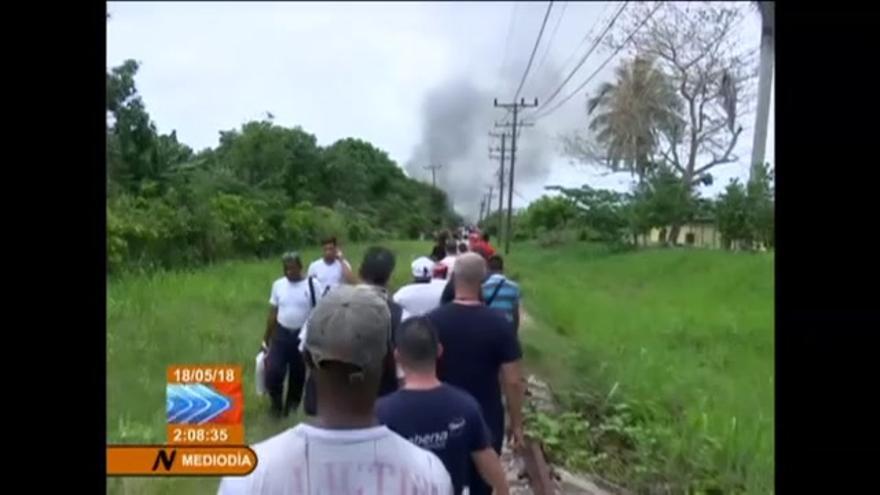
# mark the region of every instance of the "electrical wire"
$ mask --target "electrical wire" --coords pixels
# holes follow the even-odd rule
[[[663,4],[661,1],[636,27],[607,59],[583,82],[575,90],[570,93],[552,108],[548,110],[539,112],[532,118],[535,120],[545,117],[554,112],[577,94],[604,68],[623,48],[642,27],[650,20]]]
[[[553,107],[548,110],[537,113],[533,118],[535,120],[542,118],[554,112],[582,90],[622,49],[632,38],[648,21],[663,4],[661,1],[642,21],[628,36],[620,46],[585,80],[573,91]]]
[[[554,2],[550,1],[547,8],[543,21],[530,57],[522,78],[514,97],[514,102],[518,98],[531,68],[538,47],[541,39]]]
[[[551,34],[542,57],[539,62],[536,68],[536,71],[539,71],[548,57],[549,52],[559,27],[564,16],[567,8],[568,2],[564,2],[563,5],[562,10],[551,33]]]
[[[542,107],[545,108],[558,96],[567,83],[572,79],[577,72],[583,65],[599,44],[604,37],[605,37],[627,6],[629,2],[624,2],[623,4],[610,21],[601,35],[596,38],[590,48],[575,67],[551,95],[542,102]]]

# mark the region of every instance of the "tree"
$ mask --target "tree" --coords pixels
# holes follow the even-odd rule
[[[751,247],[753,235],[749,222],[749,201],[745,187],[734,178],[726,188],[724,193],[720,194],[717,203],[717,222],[724,247],[729,249],[736,241],[747,247]]]
[[[655,153],[660,140],[660,133],[682,126],[679,114],[682,108],[681,101],[665,74],[656,68],[650,59],[637,57],[632,60],[620,64],[616,71],[616,83],[602,83],[595,96],[587,101],[587,113],[592,116],[589,127],[602,151],[605,163],[612,171],[625,170],[635,175],[642,181],[648,171],[648,167],[655,162]],[[568,152],[576,155],[584,149],[579,138],[576,136],[567,143]]]
[[[677,125],[656,128],[660,162],[671,168],[688,191],[711,180],[710,170],[720,165],[737,161],[738,157],[733,152],[743,128],[736,125],[736,116],[751,99],[748,83],[754,76],[753,53],[742,48],[742,42],[734,35],[745,13],[739,4],[708,2],[683,4],[664,2],[653,16],[649,15],[654,6],[647,4],[634,5],[624,17],[618,32],[608,40],[608,45],[615,49],[627,49],[639,57],[653,60],[674,86],[684,108],[682,118]],[[671,235],[676,239],[680,226],[673,223]]]
[[[622,241],[625,236],[628,225],[628,220],[626,216],[626,207],[627,195],[609,190],[595,189],[587,185],[583,185],[579,188],[567,188],[559,186],[548,186],[544,189],[558,191],[574,205],[580,212],[579,217],[585,226],[591,230],[594,236],[593,240],[604,242],[617,243]]]
[[[658,166],[642,184],[637,185],[631,198],[632,206],[633,222],[640,234],[651,228],[659,228],[664,229],[672,225],[680,225],[694,218],[696,212],[697,200],[693,192],[668,168],[664,166]],[[677,233],[670,231],[660,241],[666,244],[675,244],[677,240]]]

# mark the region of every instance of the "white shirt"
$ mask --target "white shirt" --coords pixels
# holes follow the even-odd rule
[[[298,282],[291,282],[284,276],[273,282],[269,301],[271,305],[278,308],[276,322],[289,329],[300,329],[305,324],[312,309],[308,277]],[[323,291],[322,285],[317,279],[312,279],[316,302],[321,298]]]
[[[337,258],[331,264],[327,264],[322,257],[310,264],[308,271],[308,276],[314,276],[320,281],[323,286],[332,288],[342,284],[344,280],[342,264]],[[350,268],[350,264],[346,261],[344,261],[346,265]]]
[[[447,280],[451,275],[453,271],[456,259],[456,256],[447,255],[446,257],[439,261],[439,263],[444,265],[448,267],[447,276]]]
[[[394,294],[393,298],[394,302],[398,303],[405,311],[403,319],[414,316],[420,316],[426,314],[440,305],[440,300],[447,281],[442,279],[433,279],[429,282],[425,283],[413,283],[402,287]]]
[[[332,495],[350,493],[369,495],[394,495],[427,494],[452,495],[453,491],[450,476],[439,458],[433,453],[416,446],[384,426],[350,430],[330,430],[301,424],[252,447],[258,458],[256,469],[248,476],[223,478],[217,495]]]

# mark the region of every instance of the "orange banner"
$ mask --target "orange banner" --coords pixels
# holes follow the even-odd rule
[[[251,473],[257,465],[256,453],[248,447],[177,446],[161,445],[144,446],[124,445],[107,446],[107,476],[242,476]]]
[[[232,425],[214,424],[194,425],[172,424],[167,426],[167,443],[173,445],[231,445],[236,446],[245,444],[244,428],[242,424]]]

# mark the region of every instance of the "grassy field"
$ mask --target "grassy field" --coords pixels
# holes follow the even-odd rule
[[[549,249],[520,245],[510,260],[511,273],[522,281],[525,304],[536,323],[522,336],[528,363],[558,389],[587,390],[602,397],[610,394],[631,404],[649,405],[652,413],[641,421],[643,427],[657,443],[649,448],[658,457],[651,462],[664,473],[664,478],[686,483],[697,478],[709,479],[724,492],[772,493],[774,473],[774,298],[773,255],[696,250],[653,250],[614,255],[582,244]],[[639,475],[627,469],[628,481]]]
[[[773,466],[773,256],[701,251],[650,251],[612,255],[583,243],[544,250],[532,244],[519,244],[507,264],[509,274],[521,280],[527,309],[534,320],[521,333],[528,366],[562,389],[588,390],[635,404],[653,403],[658,413],[646,421],[650,429],[668,433],[657,438],[660,468],[671,477],[719,477],[721,486],[737,486],[751,494],[772,492]],[[245,417],[247,442],[259,441],[292,425],[296,419],[273,423],[265,413],[265,400],[255,396],[252,365],[264,327],[270,283],[281,274],[279,261],[230,262],[192,272],[123,278],[108,283],[107,345],[108,443],[164,443],[165,367],[173,363],[223,362],[244,364]],[[124,479],[108,479],[108,494],[214,493],[216,479]],[[430,250],[427,242],[388,242],[399,258],[392,286],[407,282],[409,260]],[[349,259],[359,260],[362,250],[354,246],[345,249]],[[316,249],[303,253],[307,261],[319,256]],[[696,457],[706,472],[693,472]]]

